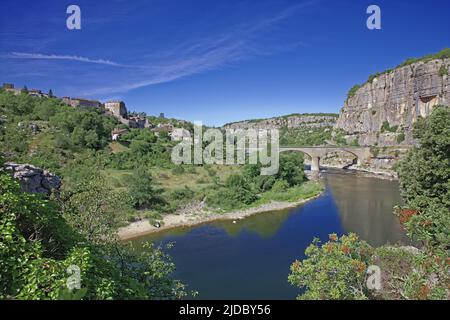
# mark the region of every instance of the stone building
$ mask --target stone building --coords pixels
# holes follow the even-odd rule
[[[156,136],[159,136],[161,132],[166,132],[170,136],[173,130],[173,125],[171,124],[161,124],[161,123],[156,126],[156,127],[151,129],[151,131],[155,133]]]
[[[93,100],[81,98],[62,97],[63,104],[64,103],[73,107],[86,107],[99,108],[102,106],[101,102],[100,102],[96,100]]]
[[[150,127],[150,124],[147,118],[146,117],[138,116],[130,116],[128,119],[128,125],[132,128],[139,128],[141,129]]]
[[[35,89],[31,89],[27,91],[30,96],[41,97],[49,97],[49,95],[45,93],[44,94],[41,90]]]
[[[2,87],[5,91],[13,93],[15,95],[16,95],[20,94],[21,90],[20,89],[16,89],[14,86],[14,84],[6,83],[4,83]]]
[[[109,111],[116,117],[121,117],[126,118],[127,114],[127,110],[124,102],[122,101],[115,100],[113,101],[109,101],[105,103],[105,109]]]
[[[184,139],[182,138],[187,138],[191,137],[191,135],[189,131],[183,128],[174,128],[172,132],[170,134],[172,142],[173,141],[180,141]]]

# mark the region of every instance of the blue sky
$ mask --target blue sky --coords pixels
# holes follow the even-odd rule
[[[129,109],[155,115],[164,112],[166,116],[201,121],[210,125],[219,125],[232,121],[303,112],[338,112],[350,87],[367,79],[368,75],[397,65],[407,58],[436,52],[450,45],[450,18],[450,1],[442,0],[419,1],[405,0],[373,1],[355,0],[308,0],[304,1],[266,0],[156,0],[36,1],[15,0],[2,2],[0,16],[0,82],[11,82],[20,87],[26,84],[29,88],[52,89],[57,96],[79,96],[103,100],[123,99]],[[371,3],[380,6],[382,15],[382,30],[368,30],[366,26],[366,9]],[[67,30],[66,25],[66,9],[71,3],[81,7],[82,30]]]

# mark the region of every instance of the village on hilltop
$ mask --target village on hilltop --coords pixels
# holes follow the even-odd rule
[[[172,141],[179,141],[186,137],[191,137],[190,133],[187,129],[175,127],[171,122],[163,123],[151,123],[144,113],[139,114],[129,113],[124,102],[119,100],[113,100],[103,103],[97,100],[82,98],[66,97],[62,97],[61,100],[63,104],[73,107],[95,108],[100,110],[106,115],[114,117],[122,124],[129,128],[115,128],[111,133],[111,137],[112,141],[116,141],[120,139],[120,136],[130,131],[128,129],[148,129],[155,133],[157,137],[162,131],[169,135]],[[15,95],[22,93],[26,93],[32,96],[43,98],[59,98],[54,96],[51,90],[47,93],[45,93],[37,89],[28,89],[25,87],[22,89],[15,88],[14,84],[8,83],[4,83],[2,87],[5,91],[13,93]],[[160,119],[164,119],[164,115],[162,112],[159,117]]]

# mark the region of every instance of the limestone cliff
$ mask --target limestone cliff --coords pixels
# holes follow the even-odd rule
[[[348,98],[340,112],[335,128],[345,130],[347,141],[353,141],[356,137],[361,145],[377,145],[385,146],[402,144],[407,145],[413,144],[412,129],[413,124],[419,116],[426,117],[431,113],[433,106],[439,104],[450,105],[450,79],[448,75],[450,59],[446,57],[442,59],[418,59],[412,63],[406,63],[402,66],[370,78],[366,83],[349,94]]]
[[[293,114],[290,115],[265,119],[249,120],[226,124],[222,127],[226,129],[249,129],[262,130],[266,129],[297,128],[305,127],[314,128],[320,128],[334,126],[337,119],[337,115],[331,114]]]

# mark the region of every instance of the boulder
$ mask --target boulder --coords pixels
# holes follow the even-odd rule
[[[48,196],[53,193],[58,194],[61,186],[61,179],[56,175],[50,172],[29,164],[6,163],[3,170],[11,172],[13,177],[19,180],[22,192],[37,193],[44,194]]]

